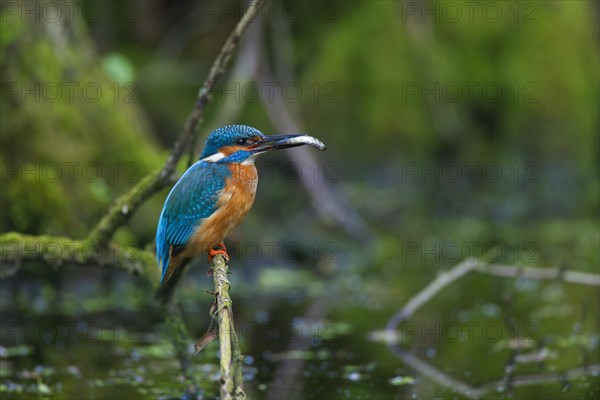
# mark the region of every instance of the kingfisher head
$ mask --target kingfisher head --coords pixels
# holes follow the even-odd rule
[[[277,135],[267,136],[258,130],[252,127],[244,125],[228,125],[211,132],[206,141],[205,146],[200,159],[204,161],[225,163],[229,162],[234,163],[253,162],[255,157],[260,154],[273,150],[293,147],[310,144],[324,151],[325,145],[316,139],[306,135]]]

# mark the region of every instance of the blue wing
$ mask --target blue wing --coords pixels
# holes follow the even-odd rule
[[[163,282],[169,263],[171,245],[175,254],[182,250],[189,241],[197,228],[201,224],[203,219],[211,215],[215,210],[219,192],[225,186],[225,179],[231,174],[226,165],[199,161],[190,167],[173,187],[164,204],[158,224],[156,236],[156,250],[157,262],[162,269],[161,282]]]

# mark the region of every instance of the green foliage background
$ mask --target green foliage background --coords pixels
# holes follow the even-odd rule
[[[338,3],[315,16],[316,4],[307,1],[297,5],[301,18],[290,19],[294,45],[289,57],[302,93],[297,104],[308,131],[330,144],[329,158],[340,166],[344,186],[351,186],[398,162],[450,163],[454,162],[501,163],[505,175],[511,163],[535,162],[543,181],[533,189],[526,188],[536,200],[518,216],[541,211],[588,217],[597,215],[598,175],[598,101],[597,13],[591,2],[528,3],[520,8],[503,7],[504,16],[493,24],[482,11],[454,20],[447,18],[420,23],[421,15],[412,16],[404,3],[389,1]],[[83,235],[115,197],[152,168],[160,165],[193,101],[193,96],[233,18],[225,24],[202,27],[213,40],[191,42],[178,63],[152,50],[169,20],[157,24],[159,31],[142,37],[138,23],[122,24],[110,44],[101,35],[96,39],[111,52],[98,51],[82,18],[66,25],[32,23],[24,25],[19,15],[3,15],[1,68],[3,77],[2,157],[5,189],[2,193],[2,231]],[[240,119],[272,132],[257,104],[250,103]],[[56,162],[65,176],[72,163],[75,178],[63,176],[52,182]],[[64,82],[79,82],[72,99]],[[273,16],[287,16],[285,5],[277,4]],[[120,8],[106,1],[104,12]],[[157,215],[158,201],[146,212]],[[216,103],[216,108],[228,98],[225,92]],[[82,89],[86,84],[90,95],[82,99]],[[139,234],[152,227],[143,221]],[[136,86],[125,86],[129,79],[136,79]],[[97,166],[103,176],[95,179]],[[53,85],[60,85],[60,93],[54,92]],[[94,100],[97,86],[102,94]],[[441,10],[448,6],[432,3]],[[232,89],[233,81],[223,87]]]
[[[599,195],[600,67],[597,1],[481,2],[470,19],[463,7],[461,18],[451,19],[451,1],[402,2],[401,1],[267,2],[265,45],[280,88],[292,83],[302,94],[286,101],[310,133],[328,144],[328,152],[316,154],[320,164],[333,166],[332,192],[365,220],[377,239],[367,247],[319,220],[299,179],[262,178],[253,212],[227,243],[241,267],[232,276],[241,325],[268,314],[267,322],[295,321],[320,296],[331,296],[327,315],[341,331],[305,356],[318,366],[305,379],[318,398],[340,397],[335,378],[349,386],[345,373],[358,372],[368,378],[352,387],[355,395],[371,393],[406,398],[412,394],[412,382],[400,388],[384,386],[388,379],[414,372],[399,365],[385,346],[365,339],[439,272],[460,262],[439,249],[463,243],[497,244],[503,251],[493,262],[530,266],[550,266],[599,273]],[[97,6],[104,18],[77,17],[54,23],[36,20],[2,8],[0,35],[1,108],[0,113],[0,231],[84,238],[117,197],[164,163],[214,59],[236,21],[242,6],[236,2],[128,2],[87,0],[78,4]],[[598,288],[476,276],[467,278],[420,311],[416,321],[441,324],[475,320],[534,322],[539,329],[539,345],[557,353],[547,366],[552,372],[598,361]],[[156,312],[147,307],[149,294],[131,278],[99,271],[89,274],[72,270],[58,279],[46,269],[43,283],[35,273],[3,281],[3,318],[57,321],[66,317],[115,322],[134,320],[141,331],[158,332]],[[122,358],[109,359],[107,349],[96,344],[78,347],[82,358],[65,359],[60,349],[32,342],[21,368],[43,364],[66,369],[71,363],[90,367],[87,376],[101,376],[110,366],[130,370],[129,352],[140,354],[142,366],[158,365],[156,382],[144,393],[129,375],[122,382],[131,393],[155,399],[158,386],[180,391],[163,371],[178,374],[162,338],[151,345],[112,343]],[[433,343],[414,339],[411,350],[427,359],[432,348],[439,352],[431,360],[451,375],[468,371],[474,384],[502,376],[506,359],[512,355],[511,343]],[[259,101],[236,91],[237,77],[228,75],[210,107],[198,134],[203,139],[229,101],[241,101],[241,113],[232,123],[252,124],[267,134],[277,133]],[[116,242],[152,249],[156,223],[167,190],[151,198],[115,236]],[[199,288],[204,269],[197,267],[179,293],[190,332],[202,332],[197,304],[211,305]],[[257,264],[243,259],[244,242],[280,242],[295,243],[304,253]],[[599,386],[586,381],[562,393],[558,384],[542,393],[595,397]],[[285,352],[285,342],[246,342],[248,354]],[[311,259],[311,251],[330,242],[335,245],[335,263]],[[286,165],[287,158],[280,153],[258,163],[259,170]],[[74,377],[62,378],[65,399],[78,392]],[[448,392],[421,386],[413,389],[426,397],[448,396]],[[333,378],[318,368],[324,359],[343,372]],[[481,10],[489,3],[502,9],[497,23]],[[489,165],[500,167],[499,180],[486,179],[481,173]],[[415,244],[434,253],[408,254],[405,244]],[[457,165],[464,175],[457,182],[444,177]],[[539,386],[517,392],[525,398],[539,395]],[[520,366],[519,373],[538,373],[537,364]],[[414,6],[426,7],[434,13],[412,15]],[[489,254],[480,246],[471,256],[485,259]],[[475,178],[468,178],[466,165],[475,165]],[[94,388],[107,397],[114,395],[108,388]],[[74,97],[68,96],[68,82],[75,83]],[[276,363],[258,359],[268,369]]]

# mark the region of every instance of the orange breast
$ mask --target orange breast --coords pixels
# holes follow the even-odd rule
[[[234,164],[229,167],[232,174],[226,181],[225,185],[221,192],[216,211],[209,217],[205,219],[201,225],[196,231],[192,239],[184,252],[186,257],[190,257],[207,251],[224,240],[234,228],[238,226],[246,216],[253,204],[257,187],[258,176],[256,168],[253,164],[246,165],[238,164]]]

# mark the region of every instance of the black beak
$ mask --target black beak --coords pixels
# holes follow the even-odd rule
[[[306,135],[298,134],[293,135],[276,135],[268,136],[252,145],[249,150],[255,153],[260,153],[268,151],[296,147],[308,144],[316,147],[321,150],[325,150],[325,145],[321,142],[314,138]]]

